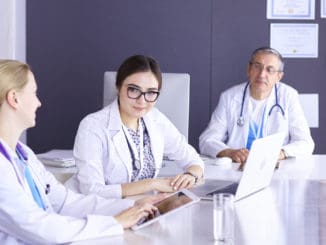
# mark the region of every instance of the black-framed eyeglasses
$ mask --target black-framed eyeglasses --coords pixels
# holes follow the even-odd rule
[[[266,71],[269,75],[273,75],[279,72],[283,72],[280,70],[278,70],[271,66],[266,66],[268,67],[264,68],[264,65],[260,63],[256,62],[250,62],[250,64],[251,68],[255,70],[256,71],[260,72],[264,70],[265,68],[266,70]]]
[[[127,94],[128,98],[133,99],[138,99],[143,95],[146,102],[155,102],[157,99],[160,93],[159,91],[149,91],[143,92],[139,89],[135,87],[129,86],[127,88]]]

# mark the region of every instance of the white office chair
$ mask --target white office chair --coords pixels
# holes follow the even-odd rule
[[[166,115],[181,133],[188,139],[189,111],[190,82],[190,75],[185,73],[162,73],[162,78],[163,80],[161,92],[156,104],[156,106],[160,111]],[[108,71],[104,73],[104,85],[103,106],[110,104],[116,97],[117,92],[115,86],[116,76],[116,72]]]

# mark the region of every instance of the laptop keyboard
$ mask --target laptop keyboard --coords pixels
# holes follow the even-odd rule
[[[237,190],[238,186],[239,183],[234,183],[229,185],[214,191],[206,195],[211,196],[213,196],[215,194],[224,193],[228,193],[235,194]]]

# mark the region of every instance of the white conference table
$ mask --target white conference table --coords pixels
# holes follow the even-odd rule
[[[326,180],[326,155],[312,155],[310,156],[301,157],[295,158],[291,158],[284,160],[280,162],[279,169],[275,171],[273,179],[288,179],[321,180]],[[214,165],[214,159],[205,160],[205,179],[210,179],[239,180],[241,178],[242,172],[237,170],[239,165],[237,163],[233,163],[225,166],[218,166]],[[162,168],[159,175],[162,176],[170,176],[181,171],[171,161],[167,161],[164,168]]]
[[[326,180],[326,155],[313,155],[309,156],[296,158],[291,158],[281,161],[280,167],[275,173],[273,178],[276,179],[298,179],[321,180]],[[234,163],[226,166],[218,166],[214,165],[214,159],[205,159],[205,178],[209,179],[214,179],[237,180],[241,178],[241,172],[237,171],[238,164]],[[47,170],[54,174],[59,181],[64,182],[70,177],[77,171],[75,167],[65,168],[59,168],[46,166]],[[161,170],[159,176],[169,176],[181,172],[172,161],[165,161],[165,166]]]
[[[298,180],[291,180],[287,181],[277,180],[270,187],[237,202],[235,209],[235,245],[309,245],[326,244],[326,206],[325,202],[326,194],[326,183],[306,180],[302,181]],[[160,245],[173,244],[194,245],[210,244],[218,245],[213,239],[213,219],[212,202],[206,201],[201,202],[178,212],[172,216],[168,216],[156,223],[137,231],[126,230],[124,235],[74,243],[79,245],[83,244],[142,245],[151,244]]]
[[[235,245],[246,245],[293,245],[305,245],[326,244],[326,155],[315,155],[313,156],[282,161],[280,167],[275,173],[270,187],[235,203]],[[211,201],[201,201],[195,204],[142,229],[137,231],[126,230],[123,235],[110,237],[88,241],[78,242],[73,244],[87,244],[142,245],[153,244],[157,245],[170,244],[215,244],[219,244],[213,241],[213,214]],[[230,168],[213,165],[212,162],[206,161],[205,178],[212,178],[232,180],[238,180],[241,176],[241,172],[237,171],[237,164],[232,164]],[[170,175],[180,171],[171,163],[167,163],[160,173],[161,176]]]

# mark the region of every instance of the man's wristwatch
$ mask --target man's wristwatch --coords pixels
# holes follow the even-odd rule
[[[195,183],[197,183],[197,182],[199,178],[199,177],[194,174],[190,172],[185,172],[184,174],[190,175],[191,176],[195,178]]]

